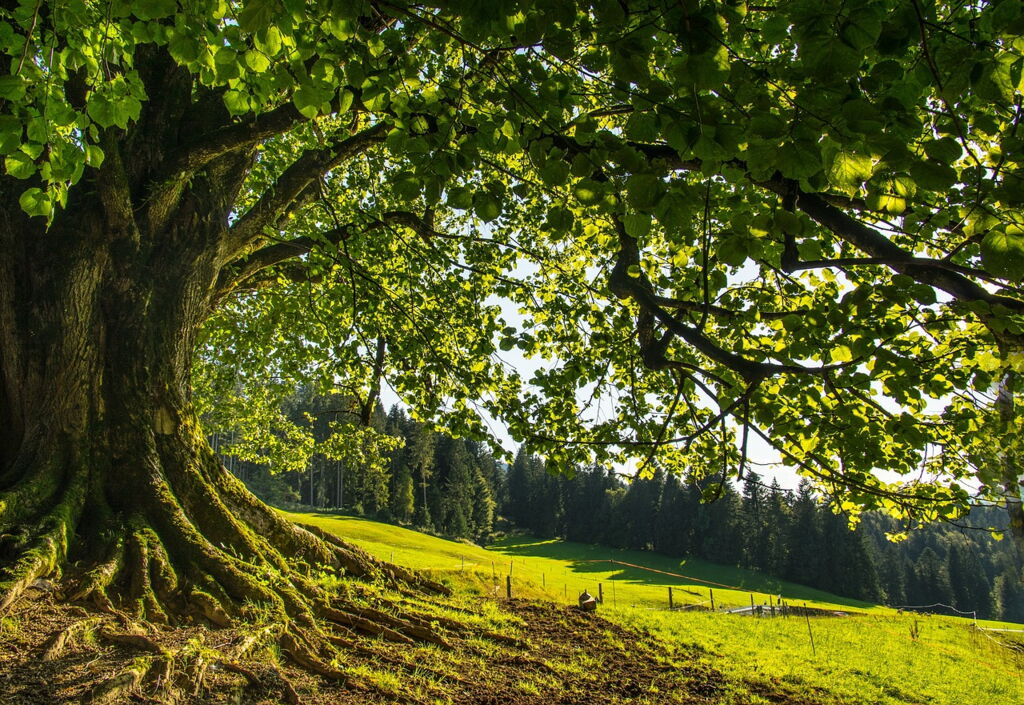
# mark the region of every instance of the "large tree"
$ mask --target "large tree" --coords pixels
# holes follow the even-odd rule
[[[911,519],[955,516],[968,504],[971,486],[1010,505],[1014,529],[1024,536],[1017,461],[1006,442],[1018,418],[1012,406],[1024,349],[1024,232],[1021,115],[1022,13],[1016,0],[964,4],[915,0],[801,0],[777,4],[532,0],[425,4],[297,0],[23,1],[0,10],[0,144],[5,172],[0,182],[0,610],[12,604],[33,581],[76,563],[79,596],[173,622],[192,611],[220,624],[244,617],[247,604],[267,604],[289,628],[280,638],[296,660],[319,664],[307,632],[332,619],[368,627],[282,557],[413,581],[335,541],[281,521],[224,471],[204,439],[190,387],[196,355],[231,364],[230,388],[245,390],[257,370],[343,382],[371,408],[384,377],[422,414],[463,435],[482,435],[481,406],[548,455],[550,467],[632,453],[641,464],[719,478],[743,473],[749,439],[758,435],[847,506],[881,506]],[[1007,393],[986,446],[1004,449],[994,458],[974,441],[990,412],[986,397],[1000,381]],[[512,352],[549,360],[529,381],[501,363]]]

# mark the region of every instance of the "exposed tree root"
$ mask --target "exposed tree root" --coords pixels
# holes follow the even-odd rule
[[[296,690],[278,668],[265,664],[278,653],[308,672],[358,691],[371,688],[347,668],[351,654],[378,659],[377,640],[406,645],[424,644],[451,648],[453,640],[477,631],[455,619],[433,616],[415,603],[426,594],[450,596],[448,587],[376,558],[317,527],[293,525],[250,495],[238,480],[225,471],[203,440],[193,416],[181,412],[179,424],[169,434],[146,427],[143,434],[119,436],[109,463],[128,468],[113,486],[106,471],[89,472],[80,464],[55,464],[49,481],[18,480],[0,491],[0,526],[15,527],[0,549],[0,616],[26,595],[34,581],[45,577],[60,581],[66,601],[93,605],[103,616],[94,613],[57,633],[46,645],[42,657],[53,661],[80,644],[82,637],[94,631],[102,643],[139,652],[132,664],[93,690],[89,703],[122,702],[133,693],[168,704],[201,693],[211,673],[220,668],[243,678],[249,687],[276,690],[288,702],[298,702]],[[238,630],[226,643],[213,648],[203,639],[186,647],[166,644],[161,635],[181,627]],[[39,500],[14,514],[9,503],[29,490]]]
[[[60,658],[70,646],[74,644],[81,636],[92,630],[102,622],[102,618],[90,617],[74,622],[70,625],[53,636],[46,644],[41,659],[45,661],[51,661]]]
[[[77,475],[75,480],[68,483],[58,504],[35,524],[34,536],[10,567],[5,569],[0,568],[0,615],[5,614],[9,609],[37,579],[59,574],[66,559],[73,534],[84,505],[85,495],[85,482],[83,477]]]
[[[127,695],[138,689],[153,663],[153,659],[149,657],[144,657],[135,660],[131,666],[94,688],[87,698],[88,705],[104,705],[121,701]]]

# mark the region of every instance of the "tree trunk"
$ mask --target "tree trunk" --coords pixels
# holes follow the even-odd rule
[[[323,649],[343,641],[330,633],[331,626],[403,640],[435,637],[421,624],[351,606],[315,582],[305,565],[357,577],[383,579],[398,591],[426,587],[443,593],[444,588],[377,560],[333,537],[290,524],[261,502],[223,467],[207,443],[189,397],[189,366],[197,331],[209,312],[218,273],[217,224],[198,214],[218,211],[199,202],[177,214],[172,231],[140,239],[128,225],[121,229],[97,196],[79,197],[47,231],[43,221],[22,216],[16,202],[22,186],[5,179],[0,188],[0,310],[0,616],[40,578],[58,578],[64,595],[72,601],[89,600],[102,610],[130,619],[164,624],[207,623],[224,627],[251,619],[257,609],[282,627],[274,632],[283,651],[304,666],[328,676],[344,678]]]
[[[1022,503],[1022,480],[1020,458],[1017,443],[1008,443],[998,455],[997,460],[1000,464],[1000,473],[1004,494],[1004,508],[1007,513],[1009,533],[1017,549],[1019,556],[1024,557],[1024,503]],[[1003,437],[1012,432],[1016,413],[1013,388],[1015,373],[1009,371],[1000,382],[997,394],[996,405],[999,432]]]

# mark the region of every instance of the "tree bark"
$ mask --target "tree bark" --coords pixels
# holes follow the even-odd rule
[[[351,613],[352,606],[313,579],[311,566],[343,575],[383,581],[398,592],[424,588],[446,593],[443,587],[377,560],[336,538],[291,524],[250,494],[220,463],[206,440],[190,399],[190,363],[198,330],[210,312],[222,266],[220,249],[239,177],[219,180],[218,168],[210,168],[157,232],[139,224],[134,207],[122,208],[110,185],[111,172],[91,175],[51,226],[22,215],[17,203],[24,184],[0,180],[0,306],[0,615],[5,614],[41,578],[57,578],[67,599],[88,602],[121,618],[164,624],[203,623],[219,626],[237,625],[260,615],[281,627],[272,632],[282,650],[298,663],[331,678],[346,678],[331,662],[330,644],[343,642],[331,627],[406,640],[422,638],[422,625],[398,617],[383,633],[380,620]],[[114,162],[116,183],[116,144],[107,156]]]
[[[1024,503],[1022,503],[1022,480],[1019,450],[1016,443],[1009,443],[998,453],[997,461],[1000,465],[1000,473],[1004,494],[1004,508],[1007,513],[1009,533],[1018,551],[1018,555],[1024,557]],[[1012,431],[1016,414],[1013,388],[1015,373],[1009,371],[1000,382],[996,400],[999,435],[1006,437]]]

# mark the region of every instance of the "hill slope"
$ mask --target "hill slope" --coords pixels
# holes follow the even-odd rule
[[[1024,701],[1021,683],[1020,633],[977,629],[971,620],[906,614],[779,581],[736,568],[567,542],[512,538],[486,549],[364,519],[320,514],[289,515],[297,521],[315,524],[357,543],[378,557],[430,573],[471,596],[505,597],[506,577],[511,570],[513,596],[573,604],[582,588],[597,595],[599,583],[606,599],[600,612],[622,626],[640,628],[681,649],[701,649],[754,702],[774,701],[780,688],[792,698],[807,698],[806,702],[953,705],[1002,705]],[[668,585],[673,587],[673,604],[709,606],[712,589],[717,608],[755,604],[774,604],[780,594],[789,605],[846,613],[848,617],[797,617],[756,618],[698,610],[668,611]],[[980,623],[983,628],[1020,629],[1016,624]]]

